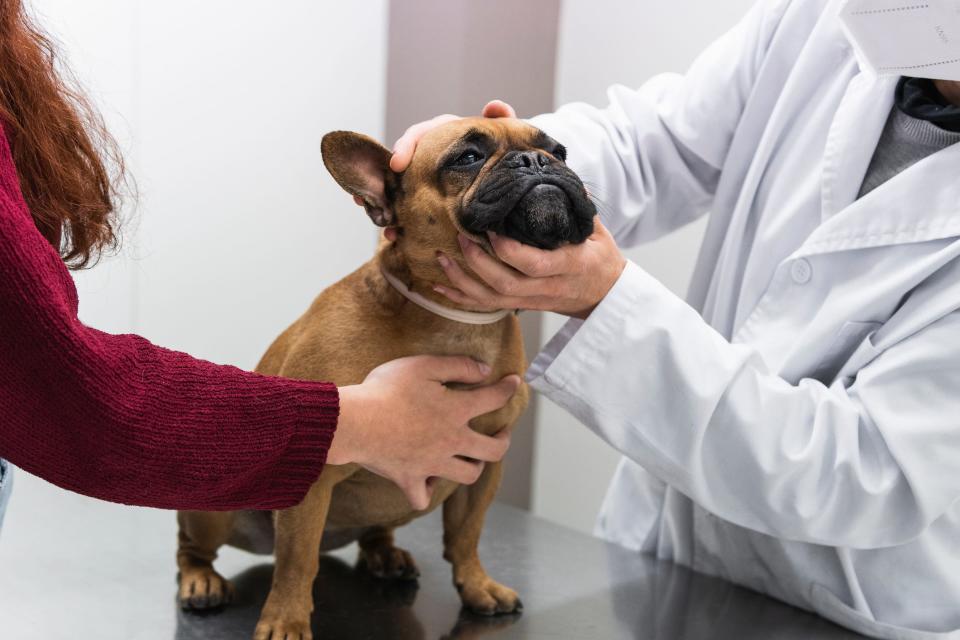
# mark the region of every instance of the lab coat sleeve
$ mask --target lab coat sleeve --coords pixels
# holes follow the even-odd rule
[[[769,370],[751,346],[730,343],[706,324],[692,308],[631,262],[613,289],[586,321],[570,320],[532,364],[527,376],[533,387],[559,404],[626,456],[709,511],[740,526],[782,538],[834,546],[873,548],[902,544],[918,535],[960,496],[956,462],[960,455],[960,312],[948,316],[887,349],[849,380],[828,386],[810,378],[793,385]]]
[[[597,204],[601,219],[622,247],[650,241],[688,223],[707,212],[710,206],[724,161],[773,34],[788,4],[786,0],[763,0],[757,3],[738,25],[702,53],[685,75],[670,73],[654,77],[638,90],[616,85],[608,90],[609,105],[602,109],[579,103],[568,104],[555,112],[529,120],[569,149],[568,165],[580,175]],[[638,44],[637,55],[657,55]]]

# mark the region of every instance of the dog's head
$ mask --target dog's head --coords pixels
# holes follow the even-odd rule
[[[326,168],[346,191],[361,199],[369,216],[376,225],[398,227],[398,242],[407,245],[404,252],[433,262],[436,249],[459,255],[456,234],[461,231],[486,246],[486,231],[493,231],[541,249],[553,249],[568,243],[582,243],[592,232],[596,210],[578,176],[565,165],[566,149],[534,126],[516,119],[465,118],[436,127],[420,140],[409,168],[399,175],[389,169],[390,152],[373,139],[358,133],[337,131],[326,135],[321,146]]]

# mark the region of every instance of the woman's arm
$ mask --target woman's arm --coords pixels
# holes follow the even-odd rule
[[[77,321],[69,275],[56,252],[37,231],[24,207],[6,190],[0,196],[0,455],[20,467],[66,489],[111,501],[163,508],[199,509],[280,508],[297,504],[321,471],[337,424],[338,394],[334,385],[269,378],[196,359],[152,345],[136,335],[106,335]]]
[[[338,430],[339,391],[331,384],[273,378],[207,362],[153,345],[135,335],[109,335],[83,325],[77,318],[76,291],[62,260],[37,230],[19,192],[15,170],[4,140],[0,135],[0,456],[61,487],[105,500],[160,508],[215,510],[286,508],[298,503],[319,474],[329,454],[334,464],[358,463],[398,483],[415,506],[422,508],[429,499],[432,475],[467,483],[477,480],[484,462],[502,459],[509,442],[505,433],[494,439],[472,432],[466,425],[471,418],[504,405],[520,383],[516,375],[471,391],[453,391],[442,385],[445,380],[479,384],[489,377],[489,369],[467,358],[410,358],[389,363],[372,372],[364,384],[342,388],[343,416]]]

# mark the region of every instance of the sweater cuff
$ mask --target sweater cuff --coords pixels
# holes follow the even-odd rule
[[[264,509],[284,509],[297,505],[303,500],[310,488],[317,480],[325,464],[328,452],[337,427],[339,415],[339,393],[336,385],[324,382],[291,381],[290,391],[294,398],[297,417],[297,423],[284,454],[277,462],[274,473],[264,493]]]

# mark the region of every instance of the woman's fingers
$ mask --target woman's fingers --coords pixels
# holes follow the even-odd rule
[[[426,378],[438,381],[442,383],[455,382],[470,384],[477,384],[483,382],[491,372],[490,366],[486,364],[465,356],[441,356],[426,355],[417,357],[419,364],[423,369]]]
[[[419,140],[429,131],[436,127],[448,122],[459,119],[459,117],[451,114],[444,114],[411,126],[406,131],[395,143],[390,163],[391,170],[398,173],[404,171],[409,165]]]
[[[510,433],[504,430],[494,436],[488,436],[475,432],[468,427],[464,427],[464,436],[459,455],[483,462],[499,462],[506,454],[510,445]]]
[[[487,103],[482,110],[482,116],[490,118],[498,118],[503,117],[516,118],[517,116],[516,112],[512,106],[502,100],[496,99]]]
[[[449,480],[462,484],[473,484],[478,480],[484,469],[484,463],[476,460],[469,460],[461,458],[450,458],[440,471],[439,475]]]
[[[415,510],[420,511],[427,509],[429,507],[434,488],[434,484],[429,479],[410,479],[398,485],[405,495],[408,501]]]
[[[493,384],[473,389],[453,392],[462,395],[469,396],[470,404],[466,407],[467,411],[466,417],[468,420],[499,409],[507,403],[522,383],[518,375],[508,375]],[[465,456],[470,454],[466,451],[461,451]]]

